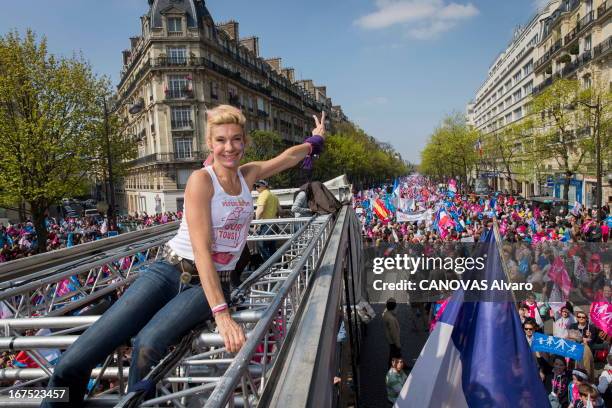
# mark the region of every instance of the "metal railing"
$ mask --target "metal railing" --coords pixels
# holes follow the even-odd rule
[[[141,241],[128,240],[124,246],[113,246],[113,240],[123,241],[129,233],[104,240],[108,250],[99,245],[87,248],[73,247],[68,250],[79,251],[78,260],[25,275],[19,273],[19,261],[14,262],[15,267],[11,269],[11,279],[0,282],[0,299],[13,314],[13,318],[44,316],[61,316],[72,310],[76,310],[129,283],[135,278],[141,268],[159,259],[159,250],[176,232],[178,222],[160,226],[158,235],[151,236],[151,229],[134,232],[132,236],[144,236]],[[310,218],[287,218],[283,219],[257,220],[252,221],[253,230],[248,237],[248,241],[285,240],[293,236],[298,229],[307,222]],[[44,264],[46,258],[54,259],[62,254],[57,251],[42,255],[37,261]],[[263,225],[267,225],[269,231],[265,236],[258,233]],[[26,271],[32,266],[23,265]]]
[[[601,4],[597,9],[597,17],[598,19],[603,17],[603,16],[609,9],[607,6],[608,1],[607,0]]]
[[[359,320],[352,307],[364,298],[362,280],[363,267],[361,232],[361,225],[351,208],[345,207],[340,213],[321,263],[313,280],[311,292],[303,308],[300,324],[296,328],[291,343],[286,344],[281,353],[282,357],[272,371],[270,379],[259,401],[259,406],[291,408],[334,406],[333,376],[340,371],[352,371],[352,375],[341,374],[343,378],[352,378],[357,401],[359,397],[359,379],[356,367],[360,357],[360,325]],[[337,338],[340,322],[343,322],[349,340],[345,346],[338,346]],[[351,356],[350,367],[343,367],[341,353],[337,353],[339,347],[348,347],[347,355]],[[312,364],[320,360],[323,364]]]
[[[577,26],[581,28],[578,29],[581,31],[586,28],[589,24],[595,20],[595,11],[592,10],[580,19]]]
[[[177,152],[163,153],[156,153],[141,157],[131,161],[128,163],[131,167],[140,165],[144,165],[152,163],[164,163],[180,161],[198,161],[204,159],[204,152],[196,151],[192,151],[190,155],[181,154]]]
[[[46,380],[53,370],[52,365],[36,354],[38,349],[45,348],[66,348],[76,340],[75,332],[83,330],[97,320],[99,316],[64,317],[66,313],[79,309],[133,281],[145,266],[159,258],[160,248],[175,232],[160,236],[154,241],[122,248],[98,260],[64,270],[60,268],[23,277],[17,285],[0,292],[0,299],[13,314],[13,318],[0,320],[5,337],[0,338],[0,349],[29,349],[32,358],[39,362],[40,369],[0,369],[0,379],[25,381],[21,386]],[[266,383],[266,374],[272,366],[278,351],[292,325],[300,303],[307,293],[308,283],[319,262],[333,225],[331,215],[308,218],[258,220],[253,222],[254,227],[265,225],[272,227],[267,236],[258,235],[259,228],[253,228],[248,241],[275,239],[288,241],[253,274],[258,278],[247,280],[236,296],[244,300],[233,314],[234,320],[243,325],[249,339],[242,352],[250,356],[241,372],[243,377],[236,398],[248,401],[256,397]],[[235,367],[234,362],[243,360],[234,358],[225,351],[221,337],[214,332],[204,331],[192,346],[196,353],[183,358],[168,369],[158,386],[158,393],[155,399],[143,402],[143,406],[153,406],[165,401],[174,401],[176,406],[183,406],[180,402],[193,398],[201,399],[207,394],[202,391],[212,390],[227,367]],[[116,402],[124,390],[129,369],[108,363],[121,358],[118,351],[109,357],[103,367],[92,372],[93,378],[119,378],[118,389],[105,392],[102,400],[96,397],[89,403]],[[30,328],[64,329],[47,336],[23,336],[23,330]],[[58,296],[58,292],[69,277],[75,277],[81,285]],[[0,395],[4,394],[18,385],[0,389]],[[0,407],[11,401],[0,398]],[[243,396],[247,387],[249,395]]]
[[[594,47],[593,52],[593,58],[597,58],[604,55],[608,53],[612,47],[612,35],[605,40]]]
[[[165,91],[165,95],[166,99],[184,99],[193,98],[194,96],[193,90],[188,88],[184,88],[186,89],[169,89]]]

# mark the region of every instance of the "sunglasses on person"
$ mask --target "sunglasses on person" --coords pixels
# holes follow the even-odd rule
[[[580,315],[576,317],[578,318],[576,319],[586,319],[586,316],[584,315]]]
[[[524,330],[527,331],[534,331],[534,328],[530,327],[525,327]]]

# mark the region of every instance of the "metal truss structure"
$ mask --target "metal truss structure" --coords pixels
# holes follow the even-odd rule
[[[256,406],[281,348],[299,312],[299,307],[308,293],[309,283],[320,262],[334,225],[333,216],[253,221],[248,241],[285,240],[284,244],[233,293],[234,305],[232,315],[247,333],[247,342],[237,355],[227,353],[213,324],[194,334],[184,351],[178,346],[152,371],[159,375],[155,398],[142,401],[142,396],[134,393],[126,394],[128,372],[124,345],[109,356],[101,367],[92,372],[95,383],[86,402],[87,406],[170,406],[183,407],[196,405],[210,407],[237,406]],[[95,304],[102,300],[110,301],[161,255],[160,249],[175,233],[171,232],[104,252],[83,254],[83,259],[0,283],[0,301],[13,317],[0,320],[0,350],[24,351],[40,368],[0,369],[0,384],[19,383],[0,388],[0,406],[13,406],[12,401],[5,397],[10,389],[45,384],[52,372],[54,365],[43,356],[42,349],[66,349],[78,338],[78,334],[96,321],[100,315],[69,315],[90,308],[95,311]],[[114,386],[96,394],[100,380],[112,379]],[[35,330],[52,329],[51,335],[33,336]],[[271,231],[266,235],[259,235],[260,225],[269,225]],[[19,406],[37,406],[41,401],[30,401]]]

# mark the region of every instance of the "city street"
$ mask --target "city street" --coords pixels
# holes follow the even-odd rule
[[[361,386],[360,388],[361,408],[379,408],[386,407],[387,395],[385,383],[385,376],[388,370],[387,362],[389,349],[385,338],[382,317],[384,309],[384,304],[372,304],[377,314],[376,318],[367,326],[367,334],[364,338],[361,346],[362,354],[360,365]],[[402,302],[398,302],[397,316],[400,323],[402,350],[402,354],[407,364],[407,372],[413,366],[429,334],[422,319],[418,323],[415,315],[410,306]]]

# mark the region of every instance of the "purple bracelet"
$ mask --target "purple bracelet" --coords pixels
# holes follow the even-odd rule
[[[311,146],[311,151],[306,157],[303,162],[302,167],[307,170],[311,170],[313,165],[314,156],[318,155],[323,152],[324,138],[319,135],[313,135],[305,140],[304,143],[309,143]]]

